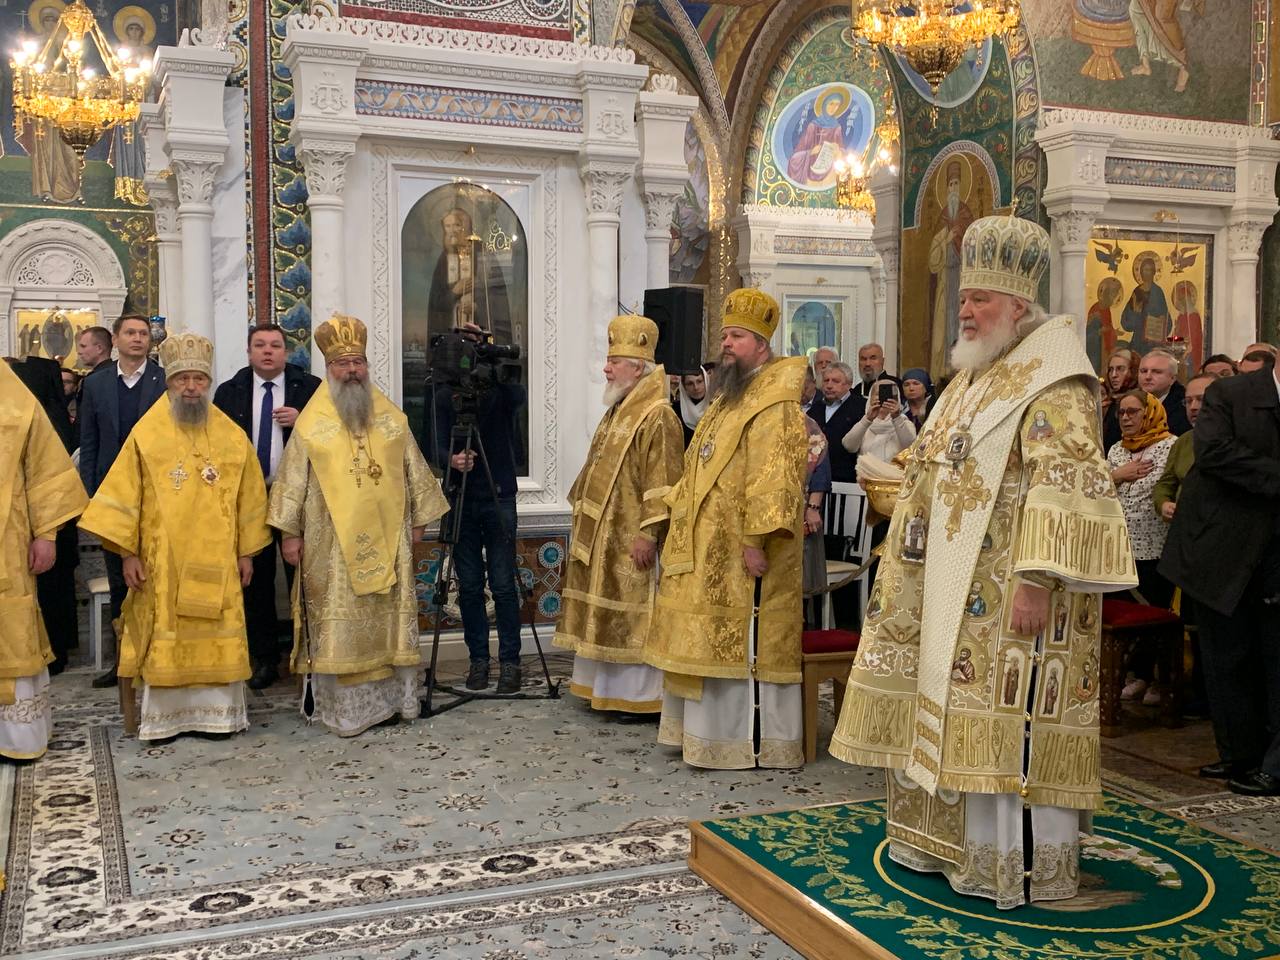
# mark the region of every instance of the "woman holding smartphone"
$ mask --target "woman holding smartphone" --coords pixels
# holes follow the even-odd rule
[[[916,435],[916,428],[904,414],[897,384],[891,380],[883,379],[872,385],[864,417],[851,428],[842,439],[842,445],[846,451],[860,455],[866,453],[887,461],[911,444]]]

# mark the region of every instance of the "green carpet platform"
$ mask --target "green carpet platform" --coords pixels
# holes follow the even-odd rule
[[[1072,899],[999,912],[992,901],[956,894],[941,875],[916,873],[891,862],[885,837],[883,800],[831,805],[779,813],[732,817],[692,824],[691,868],[810,960],[924,960],[1205,960],[1228,957],[1252,960],[1280,956],[1280,857],[1138,804],[1108,796],[1105,809],[1094,818],[1094,835],[1082,846],[1080,894]]]

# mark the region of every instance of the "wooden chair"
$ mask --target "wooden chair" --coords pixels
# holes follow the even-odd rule
[[[1100,709],[1100,734],[1105,737],[1115,737],[1121,734],[1121,713],[1120,698],[1125,676],[1125,654],[1134,642],[1147,642],[1157,644],[1156,662],[1161,674],[1161,720],[1166,727],[1181,726],[1181,692],[1183,677],[1184,628],[1180,617],[1167,609],[1123,600],[1105,599],[1102,605],[1101,654],[1099,685]]]
[[[821,684],[828,679],[833,683],[836,716],[839,716],[847,681],[860,641],[860,635],[851,631],[829,629],[806,631],[802,634],[802,673],[803,729],[805,762],[815,762],[817,755],[817,712]]]

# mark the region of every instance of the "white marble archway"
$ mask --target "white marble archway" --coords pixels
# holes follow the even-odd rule
[[[41,309],[56,306],[69,310],[95,310],[108,326],[121,314],[127,293],[124,271],[115,252],[103,238],[81,224],[64,219],[42,219],[20,226],[0,240],[0,335],[0,356],[13,353],[14,319],[18,309]]]

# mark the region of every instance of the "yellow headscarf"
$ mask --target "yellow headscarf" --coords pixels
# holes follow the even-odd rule
[[[1141,450],[1155,443],[1174,436],[1169,430],[1167,416],[1162,402],[1152,394],[1147,392],[1140,431],[1132,437],[1122,437],[1121,442],[1125,449],[1134,452]]]

